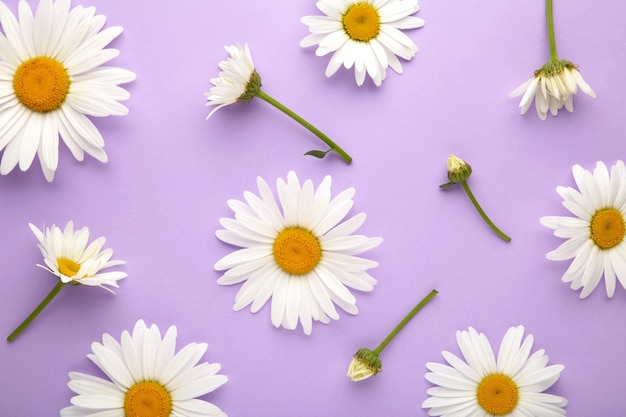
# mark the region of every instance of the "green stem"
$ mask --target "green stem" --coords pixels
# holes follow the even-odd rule
[[[275,107],[299,123],[327,144],[332,150],[338,154],[348,163],[352,163],[352,157],[349,155],[338,145],[327,136],[301,117],[285,106],[261,90],[259,90],[256,95],[257,96]]]
[[[466,180],[462,180],[461,183],[467,194],[475,207],[483,219],[491,228],[500,237],[507,242],[508,242],[512,239],[501,231],[489,218],[483,210],[474,196],[469,187]]]
[[[553,13],[553,9],[552,0],[546,0],[546,16],[548,33],[550,53],[550,61],[553,62],[558,61],[554,29]]]
[[[378,356],[381,352],[387,345],[407,323],[438,293],[438,291],[433,289],[430,293],[411,310],[407,315],[391,332],[380,344],[373,352]]]
[[[7,341],[12,341],[19,336],[22,332],[41,312],[50,302],[61,290],[66,284],[59,280],[55,286],[41,302],[21,324],[7,337]]]

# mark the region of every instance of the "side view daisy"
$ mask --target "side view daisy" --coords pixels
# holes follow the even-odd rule
[[[245,202],[229,199],[228,204],[235,214],[235,218],[221,218],[220,223],[224,229],[216,231],[216,236],[222,241],[242,248],[220,259],[213,267],[219,271],[227,271],[216,281],[221,285],[244,283],[236,296],[233,309],[237,311],[251,304],[251,311],[256,314],[271,297],[271,321],[274,326],[294,330],[299,320],[306,335],[311,333],[313,320],[326,324],[339,318],[335,305],[352,315],[357,314],[356,299],[349,288],[361,291],[372,291],[376,281],[366,270],[377,266],[377,262],[356,256],[376,247],[382,242],[382,238],[371,238],[361,235],[351,235],[365,222],[366,214],[360,213],[341,223],[352,207],[355,190],[350,188],[331,199],[331,176],[326,176],[316,191],[310,179],[301,184],[292,170],[287,176],[287,181],[277,179],[278,203],[266,182],[261,177],[257,178],[259,196],[249,192],[244,193]]]
[[[346,153],[343,149],[318,129],[281,103],[266,93],[261,88],[261,78],[255,68],[248,44],[241,45],[236,44],[224,47],[230,56],[228,60],[218,63],[221,70],[217,78],[210,79],[212,86],[209,92],[204,92],[207,99],[206,107],[214,106],[208,116],[207,121],[219,108],[239,102],[247,102],[257,97],[270,104],[299,123],[330,147],[325,151],[313,150],[304,153],[322,159],[330,152],[335,152],[348,164],[352,162],[352,157]]]
[[[534,99],[536,110],[541,120],[546,120],[548,111],[555,117],[559,110],[565,107],[569,112],[573,112],[573,97],[577,92],[579,88],[584,92],[592,97],[596,97],[595,93],[585,81],[578,70],[578,65],[566,60],[558,59],[554,30],[552,0],[546,0],[546,9],[550,55],[550,61],[534,72],[534,76],[510,93],[509,97],[515,97],[523,95],[519,105],[522,115],[528,111]]]
[[[333,76],[342,64],[346,69],[354,68],[356,82],[358,86],[363,85],[367,73],[376,86],[380,86],[386,77],[386,71],[389,66],[399,75],[403,72],[399,57],[408,60],[412,59],[418,51],[417,45],[401,30],[424,27],[424,21],[412,15],[419,10],[418,0],[321,0],[315,3],[324,16],[305,16],[301,20],[309,29],[311,33],[300,42],[300,47],[318,46],[315,52],[318,57],[333,53],[325,72],[326,77]]]
[[[6,339],[12,342],[41,312],[60,291],[68,284],[76,286],[81,285],[98,286],[114,293],[108,286],[119,288],[117,281],[128,277],[125,272],[117,271],[101,272],[101,270],[126,263],[122,261],[111,260],[113,253],[111,249],[102,250],[106,240],[104,237],[100,237],[87,246],[89,238],[89,231],[86,226],[75,232],[73,222],[69,221],[63,231],[54,225],[43,232],[32,224],[28,224],[39,242],[38,246],[44,258],[45,265],[37,265],[59,277],[56,285],[44,299],[14,332]]]
[[[556,191],[563,199],[563,206],[575,216],[545,216],[540,219],[541,224],[554,230],[554,235],[568,240],[546,255],[549,260],[560,261],[574,259],[562,277],[562,281],[571,283],[571,288],[575,290],[582,288],[579,298],[585,298],[596,288],[603,275],[608,297],[614,296],[617,279],[626,289],[626,245],[624,241],[626,234],[626,167],[620,159],[609,171],[603,162],[598,162],[592,173],[577,165],[573,166],[572,171],[578,190],[571,187],[557,186]]]
[[[509,328],[501,342],[497,358],[486,336],[470,327],[468,331],[457,331],[456,335],[457,343],[463,357],[462,359],[447,351],[441,352],[448,365],[430,362],[425,365],[429,371],[424,377],[437,387],[428,388],[428,397],[421,406],[428,409],[429,416],[461,417],[486,416],[497,416],[554,417],[565,416],[567,412],[563,409],[567,404],[567,400],[561,396],[545,393],[559,378],[564,365],[547,365],[548,357],[541,348],[531,355],[534,338],[529,334],[524,338],[524,326],[518,326]]]
[[[61,410],[60,417],[94,417],[99,416],[126,417],[226,417],[225,413],[212,403],[196,398],[216,390],[227,381],[227,376],[217,374],[221,368],[219,364],[203,362],[198,364],[208,348],[206,343],[190,343],[176,353],[177,328],[171,325],[162,338],[159,328],[155,325],[148,327],[142,319],[135,324],[132,334],[127,331],[122,332],[120,342],[105,332],[102,337],[102,343],[94,342],[91,346],[93,353],[86,356],[104,372],[108,379],[77,372],[70,372],[68,387],[77,394],[71,400],[72,405]]]
[[[4,150],[0,164],[0,174],[6,175],[17,166],[23,171],[28,170],[37,154],[46,180],[52,181],[58,164],[58,145],[60,137],[77,160],[83,161],[85,152],[103,163],[107,161],[103,137],[87,116],[99,117],[128,114],[128,109],[119,102],[130,98],[129,93],[117,85],[135,80],[135,74],[124,69],[100,66],[118,55],[118,50],[104,48],[123,31],[121,27],[112,27],[102,30],[106,20],[104,16],[95,14],[95,8],[78,6],[70,10],[70,0],[40,0],[34,15],[28,2],[20,0],[18,7],[18,20],[4,3],[0,1],[0,22],[3,31],[0,35],[0,150]]]

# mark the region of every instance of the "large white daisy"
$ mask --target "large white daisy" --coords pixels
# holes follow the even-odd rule
[[[557,382],[564,365],[547,365],[549,359],[542,349],[530,354],[534,340],[532,335],[524,336],[523,326],[509,328],[502,341],[496,358],[487,337],[470,327],[468,331],[457,331],[456,337],[463,359],[447,351],[441,353],[450,366],[432,362],[425,364],[429,371],[425,376],[428,381],[438,386],[428,389],[429,398],[423,402],[422,407],[429,408],[429,416],[458,417],[499,416],[522,417],[557,417],[567,415],[563,408],[568,403],[565,398],[543,392]]]
[[[106,241],[105,237],[100,237],[87,246],[89,238],[89,231],[86,226],[74,233],[73,221],[69,221],[63,231],[58,227],[54,225],[43,232],[32,224],[28,224],[39,242],[38,246],[44,257],[45,265],[38,265],[57,276],[63,284],[67,283],[78,285],[99,286],[110,291],[106,286],[119,287],[117,281],[127,277],[127,273],[119,271],[101,272],[99,271],[115,266],[125,264],[125,261],[111,260],[113,253],[112,249],[101,250]]]
[[[371,238],[361,235],[351,235],[365,222],[366,214],[360,213],[341,223],[353,205],[354,188],[350,188],[331,199],[331,176],[326,176],[316,191],[310,179],[301,184],[293,171],[288,173],[287,182],[282,179],[277,180],[279,207],[270,188],[260,176],[257,180],[259,196],[249,192],[244,193],[245,202],[230,199],[227,204],[235,213],[235,218],[221,218],[220,223],[225,229],[216,231],[216,236],[222,241],[242,248],[220,259],[215,265],[216,270],[227,270],[217,281],[221,286],[245,282],[235,298],[234,310],[240,310],[252,303],[251,310],[254,314],[271,298],[271,320],[274,326],[295,330],[299,320],[306,335],[311,333],[313,320],[329,323],[331,319],[339,319],[335,304],[350,314],[357,314],[356,299],[347,287],[370,292],[377,281],[365,271],[376,266],[376,262],[355,256],[374,248],[382,242],[382,238]]]
[[[399,74],[403,73],[399,57],[408,60],[412,59],[418,51],[417,45],[401,30],[423,27],[424,20],[411,15],[419,10],[418,0],[321,0],[316,3],[319,10],[323,12],[325,16],[304,16],[301,21],[308,26],[311,33],[300,42],[301,48],[317,45],[316,56],[323,56],[333,53],[326,69],[326,77],[332,76],[342,64],[347,69],[354,67],[357,85],[361,86],[364,82],[367,73],[376,85],[380,86],[386,75],[386,68],[390,67]]]
[[[154,324],[148,328],[142,319],[135,324],[132,335],[128,331],[124,331],[119,342],[107,333],[103,334],[102,343],[94,342],[91,347],[94,354],[87,355],[106,375],[108,379],[77,372],[71,372],[68,387],[78,395],[71,399],[72,406],[61,409],[60,417],[206,417],[210,416],[223,417],[227,416],[218,407],[209,402],[196,398],[213,391],[228,381],[226,376],[217,374],[220,369],[220,364],[198,363],[207,350],[207,343],[190,343],[176,353],[177,328],[171,325],[162,338],[159,328]]]
[[[607,295],[611,298],[614,294],[617,280],[626,288],[626,245],[624,239],[626,235],[626,171],[624,163],[620,159],[611,169],[610,174],[604,162],[598,162],[592,174],[577,164],[573,166],[572,171],[578,190],[571,187],[558,186],[556,190],[563,199],[563,205],[575,216],[545,216],[540,219],[541,224],[554,230],[554,235],[568,240],[546,255],[548,259],[556,261],[574,259],[561,279],[565,282],[570,282],[573,290],[581,289],[580,298],[585,298],[594,290],[604,274]]]
[[[87,116],[101,117],[128,114],[128,109],[118,101],[129,99],[130,94],[117,85],[135,80],[133,72],[118,68],[99,66],[119,55],[116,49],[103,49],[122,32],[122,27],[112,27],[102,30],[106,20],[104,16],[95,14],[95,8],[78,6],[70,10],[70,0],[41,0],[34,14],[26,0],[19,0],[18,20],[4,3],[0,1],[0,22],[4,34],[0,33],[0,150],[4,150],[0,164],[0,175],[8,174],[18,165],[22,171],[29,169],[37,153],[46,179],[52,182],[58,163],[59,135],[77,160],[83,161],[85,152],[102,162],[107,162],[103,137]]]

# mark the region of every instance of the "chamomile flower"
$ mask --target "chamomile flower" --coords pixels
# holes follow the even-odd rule
[[[418,28],[424,26],[424,21],[412,15],[419,10],[418,0],[319,0],[317,6],[324,16],[305,16],[300,20],[309,27],[311,33],[300,42],[301,48],[317,45],[316,56],[323,56],[332,53],[324,75],[331,77],[342,65],[347,69],[354,68],[356,82],[359,86],[363,85],[366,75],[370,76],[376,86],[380,86],[386,77],[386,71],[389,66],[400,75],[403,71],[399,57],[408,60],[412,59],[418,51],[417,45],[401,30]]]
[[[559,110],[565,107],[569,112],[573,112],[573,96],[578,92],[578,88],[590,96],[596,98],[595,93],[585,81],[578,70],[578,66],[566,60],[559,60],[554,62],[550,62],[535,72],[535,75],[508,95],[512,97],[523,96],[519,105],[522,115],[527,112],[534,100],[537,113],[541,120],[546,120],[548,112],[553,116],[557,116]]]
[[[422,407],[429,409],[428,416],[459,417],[482,416],[503,416],[554,417],[565,416],[566,412],[563,408],[568,403],[565,398],[544,392],[557,381],[564,367],[563,365],[547,365],[548,357],[542,348],[531,354],[534,337],[528,334],[523,340],[524,330],[523,326],[509,328],[502,341],[496,357],[486,336],[470,327],[468,331],[458,331],[456,337],[463,359],[447,351],[443,351],[442,355],[449,365],[431,362],[425,364],[429,371],[424,377],[437,387],[428,388],[429,398],[423,402]]]
[[[43,232],[32,224],[28,224],[39,242],[38,246],[44,258],[45,265],[37,265],[47,270],[58,277],[61,283],[65,284],[70,283],[74,285],[98,286],[113,292],[105,286],[119,287],[117,281],[127,277],[126,273],[121,271],[101,272],[101,270],[124,264],[124,261],[111,260],[113,253],[112,249],[101,250],[106,241],[105,237],[99,237],[87,246],[89,238],[89,231],[86,226],[75,232],[73,222],[69,221],[63,231],[58,227],[54,225]]]
[[[63,231],[54,225],[43,232],[32,224],[28,224],[39,242],[38,246],[44,258],[45,265],[37,265],[59,277],[57,283],[45,298],[17,328],[8,336],[7,340],[12,341],[31,323],[61,290],[68,284],[74,285],[99,286],[113,293],[107,286],[118,287],[117,281],[127,277],[126,272],[116,271],[101,272],[101,270],[124,264],[124,261],[110,260],[114,252],[110,249],[101,250],[106,240],[104,237],[100,237],[87,246],[89,238],[89,229],[85,227],[75,232],[73,222],[69,221]]]
[[[208,120],[216,111],[225,106],[240,102],[247,102],[257,97],[270,104],[299,123],[329,146],[329,150],[312,150],[304,153],[322,159],[330,152],[335,152],[344,159],[347,163],[351,163],[352,157],[348,154],[338,145],[313,125],[261,89],[261,78],[255,68],[248,44],[236,44],[224,47],[230,56],[226,61],[221,61],[218,65],[221,70],[217,78],[210,79],[212,86],[209,91],[204,93],[207,99],[206,107],[214,107],[207,116]]]
[[[555,117],[564,106],[569,112],[573,112],[573,97],[577,92],[579,88],[588,95],[595,98],[595,93],[583,78],[578,69],[578,65],[558,57],[554,29],[553,11],[552,0],[546,0],[546,11],[550,60],[539,69],[535,71],[534,76],[510,93],[508,97],[515,97],[523,95],[519,105],[522,115],[526,113],[534,100],[537,113],[541,120],[546,120],[548,111]]]
[[[70,372],[69,388],[77,394],[71,399],[72,405],[61,410],[60,417],[92,417],[99,416],[120,417],[175,417],[179,416],[196,417],[227,417],[218,407],[209,402],[196,398],[213,391],[228,381],[227,377],[219,374],[220,364],[198,363],[207,350],[207,343],[190,343],[176,353],[177,328],[172,325],[162,337],[159,328],[155,325],[147,327],[142,319],[135,324],[132,334],[127,331],[122,332],[119,342],[106,332],[102,337],[102,343],[94,342],[91,347],[93,353],[87,357],[102,370],[108,379],[77,372]]]
[[[352,315],[357,314],[356,299],[348,288],[364,291],[372,291],[376,281],[366,270],[378,266],[376,262],[356,256],[376,247],[382,242],[382,238],[371,238],[361,235],[351,235],[365,222],[366,214],[360,213],[341,223],[353,205],[354,189],[350,188],[331,199],[331,176],[326,176],[316,191],[311,180],[307,180],[301,185],[294,171],[288,173],[286,182],[282,179],[277,179],[278,203],[267,183],[259,176],[257,180],[259,196],[249,192],[244,193],[245,202],[231,199],[228,204],[235,214],[235,218],[221,218],[220,223],[224,229],[216,231],[216,236],[222,241],[242,248],[220,259],[214,266],[217,271],[227,271],[218,280],[219,285],[230,285],[244,282],[235,299],[234,310],[240,310],[251,304],[251,310],[254,314],[271,298],[271,320],[274,326],[294,330],[299,320],[305,333],[311,334],[313,320],[328,324],[330,320],[339,318],[335,304]]]
[[[58,146],[60,137],[77,160],[83,161],[85,152],[103,163],[107,161],[103,137],[88,116],[99,117],[128,114],[128,109],[119,102],[130,98],[129,93],[117,85],[135,80],[133,72],[113,67],[100,66],[118,55],[118,50],[104,48],[123,31],[121,27],[112,27],[102,30],[106,17],[95,14],[95,8],[78,6],[70,10],[70,0],[41,0],[34,14],[26,0],[19,0],[17,19],[4,3],[0,1],[0,22],[4,33],[0,35],[0,150],[4,150],[0,164],[0,175],[9,174],[17,165],[23,171],[28,170],[37,154],[46,180],[52,181],[58,164]]]
[[[603,275],[608,297],[614,296],[617,279],[626,289],[626,244],[624,239],[626,235],[626,167],[620,159],[609,171],[603,162],[597,162],[593,173],[584,169],[579,165],[574,165],[572,171],[578,190],[571,187],[558,186],[556,191],[563,199],[563,204],[574,216],[545,216],[540,219],[541,224],[554,230],[554,236],[568,239],[557,248],[546,255],[548,259],[556,261],[573,260],[562,277],[562,281],[571,283],[571,288],[575,290],[582,288],[579,298],[585,298],[597,287]]]

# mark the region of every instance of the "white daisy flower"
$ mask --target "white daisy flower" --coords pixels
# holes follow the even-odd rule
[[[626,167],[620,159],[611,169],[610,174],[604,162],[598,162],[592,174],[578,165],[573,165],[572,172],[578,189],[560,186],[556,190],[563,199],[563,205],[575,216],[545,216],[540,219],[541,224],[554,230],[554,235],[568,240],[546,255],[548,259],[556,261],[574,259],[562,277],[563,282],[571,282],[571,288],[575,290],[582,288],[579,298],[585,298],[596,288],[603,275],[608,297],[614,296],[617,279],[626,289],[626,245],[624,239],[626,235]]]
[[[584,92],[592,97],[596,97],[595,93],[585,81],[575,65],[568,61],[563,60],[549,63],[536,72],[534,76],[509,94],[510,97],[516,97],[523,94],[521,101],[519,105],[522,115],[526,113],[534,100],[535,104],[536,110],[541,120],[546,120],[548,111],[554,116],[558,115],[558,111],[564,107],[570,112],[573,112],[573,96],[577,93],[579,88]]]
[[[124,261],[112,261],[111,258],[113,253],[111,249],[101,250],[105,242],[105,237],[100,237],[87,246],[90,231],[85,227],[74,233],[72,220],[62,230],[54,225],[50,228],[46,228],[45,233],[32,224],[28,224],[39,241],[38,247],[43,255],[46,266],[38,264],[42,268],[50,272],[59,278],[56,284],[44,299],[16,329],[7,337],[8,341],[15,340],[67,284],[76,285],[99,286],[113,293],[107,286],[118,287],[117,281],[127,277],[127,273],[119,271],[105,272],[100,271],[111,267],[124,264]]]
[[[344,159],[347,163],[351,163],[352,157],[336,143],[310,123],[281,103],[266,93],[261,88],[261,78],[255,69],[248,45],[235,44],[225,47],[230,56],[227,61],[221,61],[218,66],[222,69],[217,78],[211,79],[213,86],[210,91],[204,93],[208,101],[205,106],[215,106],[206,118],[209,119],[216,111],[225,106],[239,102],[247,102],[257,97],[270,104],[299,123],[329,146],[328,151],[312,150],[304,153],[321,159],[331,152],[335,152]]]
[[[347,69],[354,67],[357,86],[361,86],[364,82],[367,73],[376,85],[380,86],[386,75],[386,68],[391,67],[397,74],[402,74],[402,67],[398,57],[408,60],[412,59],[419,50],[409,37],[404,34],[401,30],[418,28],[424,26],[424,20],[411,15],[419,10],[418,0],[321,0],[315,3],[324,16],[305,16],[300,20],[309,27],[311,33],[300,42],[301,48],[317,45],[316,56],[323,56],[333,53],[326,69],[326,77],[332,76],[342,64]]]
[[[250,101],[256,94],[261,86],[261,81],[259,76],[255,69],[250,50],[247,42],[243,47],[239,44],[224,46],[230,57],[225,61],[221,61],[218,65],[221,70],[217,77],[210,80],[212,86],[209,92],[204,93],[207,99],[206,107],[215,106],[206,118],[207,120],[219,109],[225,106],[239,102]]]
[[[562,408],[568,403],[565,398],[544,392],[557,381],[564,367],[563,365],[547,365],[549,359],[542,349],[530,354],[533,343],[533,335],[528,335],[523,341],[524,331],[523,325],[510,328],[505,334],[496,357],[486,336],[470,327],[468,331],[457,331],[456,337],[463,359],[447,351],[441,353],[450,366],[431,362],[425,364],[429,371],[425,376],[428,381],[437,386],[428,389],[429,398],[423,402],[422,407],[431,409],[427,413],[431,416],[455,417],[494,416],[527,417],[551,417],[566,416],[566,411]]]
[[[216,236],[222,241],[242,248],[220,259],[215,265],[215,270],[227,272],[216,281],[223,286],[245,282],[235,298],[234,310],[238,311],[252,303],[251,310],[254,314],[271,298],[271,320],[274,326],[294,330],[299,320],[306,335],[312,332],[312,319],[326,324],[339,317],[334,304],[351,314],[357,314],[356,299],[347,287],[362,291],[372,291],[377,281],[365,271],[377,266],[376,262],[355,256],[374,248],[382,242],[382,238],[371,238],[361,235],[351,235],[365,222],[366,214],[360,213],[341,223],[353,205],[354,188],[350,188],[331,199],[331,176],[326,176],[316,191],[311,180],[306,180],[302,187],[294,171],[288,173],[287,182],[278,178],[277,187],[280,209],[267,183],[259,176],[257,180],[259,196],[249,192],[244,193],[245,202],[230,199],[227,204],[235,213],[235,218],[221,218],[220,223],[225,229],[216,231]]]
[[[107,333],[103,334],[102,343],[94,342],[91,347],[94,354],[87,355],[106,375],[108,379],[77,372],[71,372],[68,387],[78,395],[70,399],[73,405],[60,410],[61,417],[190,417],[227,416],[218,407],[209,402],[196,398],[213,391],[228,381],[226,376],[217,374],[220,369],[220,364],[198,363],[207,350],[207,343],[190,343],[175,354],[177,330],[175,326],[171,326],[162,338],[158,327],[153,324],[149,329],[142,319],[135,324],[132,335],[128,331],[124,331],[119,342]]]
[[[135,74],[124,69],[99,66],[119,55],[116,49],[103,49],[123,31],[120,27],[103,28],[106,18],[95,14],[95,8],[78,6],[70,10],[70,0],[41,0],[34,14],[26,0],[19,0],[18,20],[4,3],[0,1],[0,22],[4,34],[0,33],[0,150],[4,150],[0,166],[0,175],[8,174],[18,165],[23,172],[29,169],[37,153],[45,178],[52,182],[58,163],[58,144],[60,136],[77,160],[83,161],[85,152],[102,162],[107,162],[103,137],[87,116],[102,117],[112,115],[127,115],[128,109],[118,102],[128,99],[130,94],[117,85],[135,80]]]
[[[126,278],[127,274],[121,271],[105,272],[99,271],[115,266],[125,264],[124,261],[111,260],[113,253],[112,249],[101,250],[106,241],[105,237],[99,237],[88,246],[89,231],[86,226],[74,233],[73,221],[69,221],[63,231],[54,225],[45,229],[45,233],[32,224],[28,224],[39,241],[38,246],[44,257],[45,265],[37,265],[47,270],[58,277],[62,283],[70,283],[76,285],[98,286],[113,292],[106,285],[118,288],[117,281]]]

